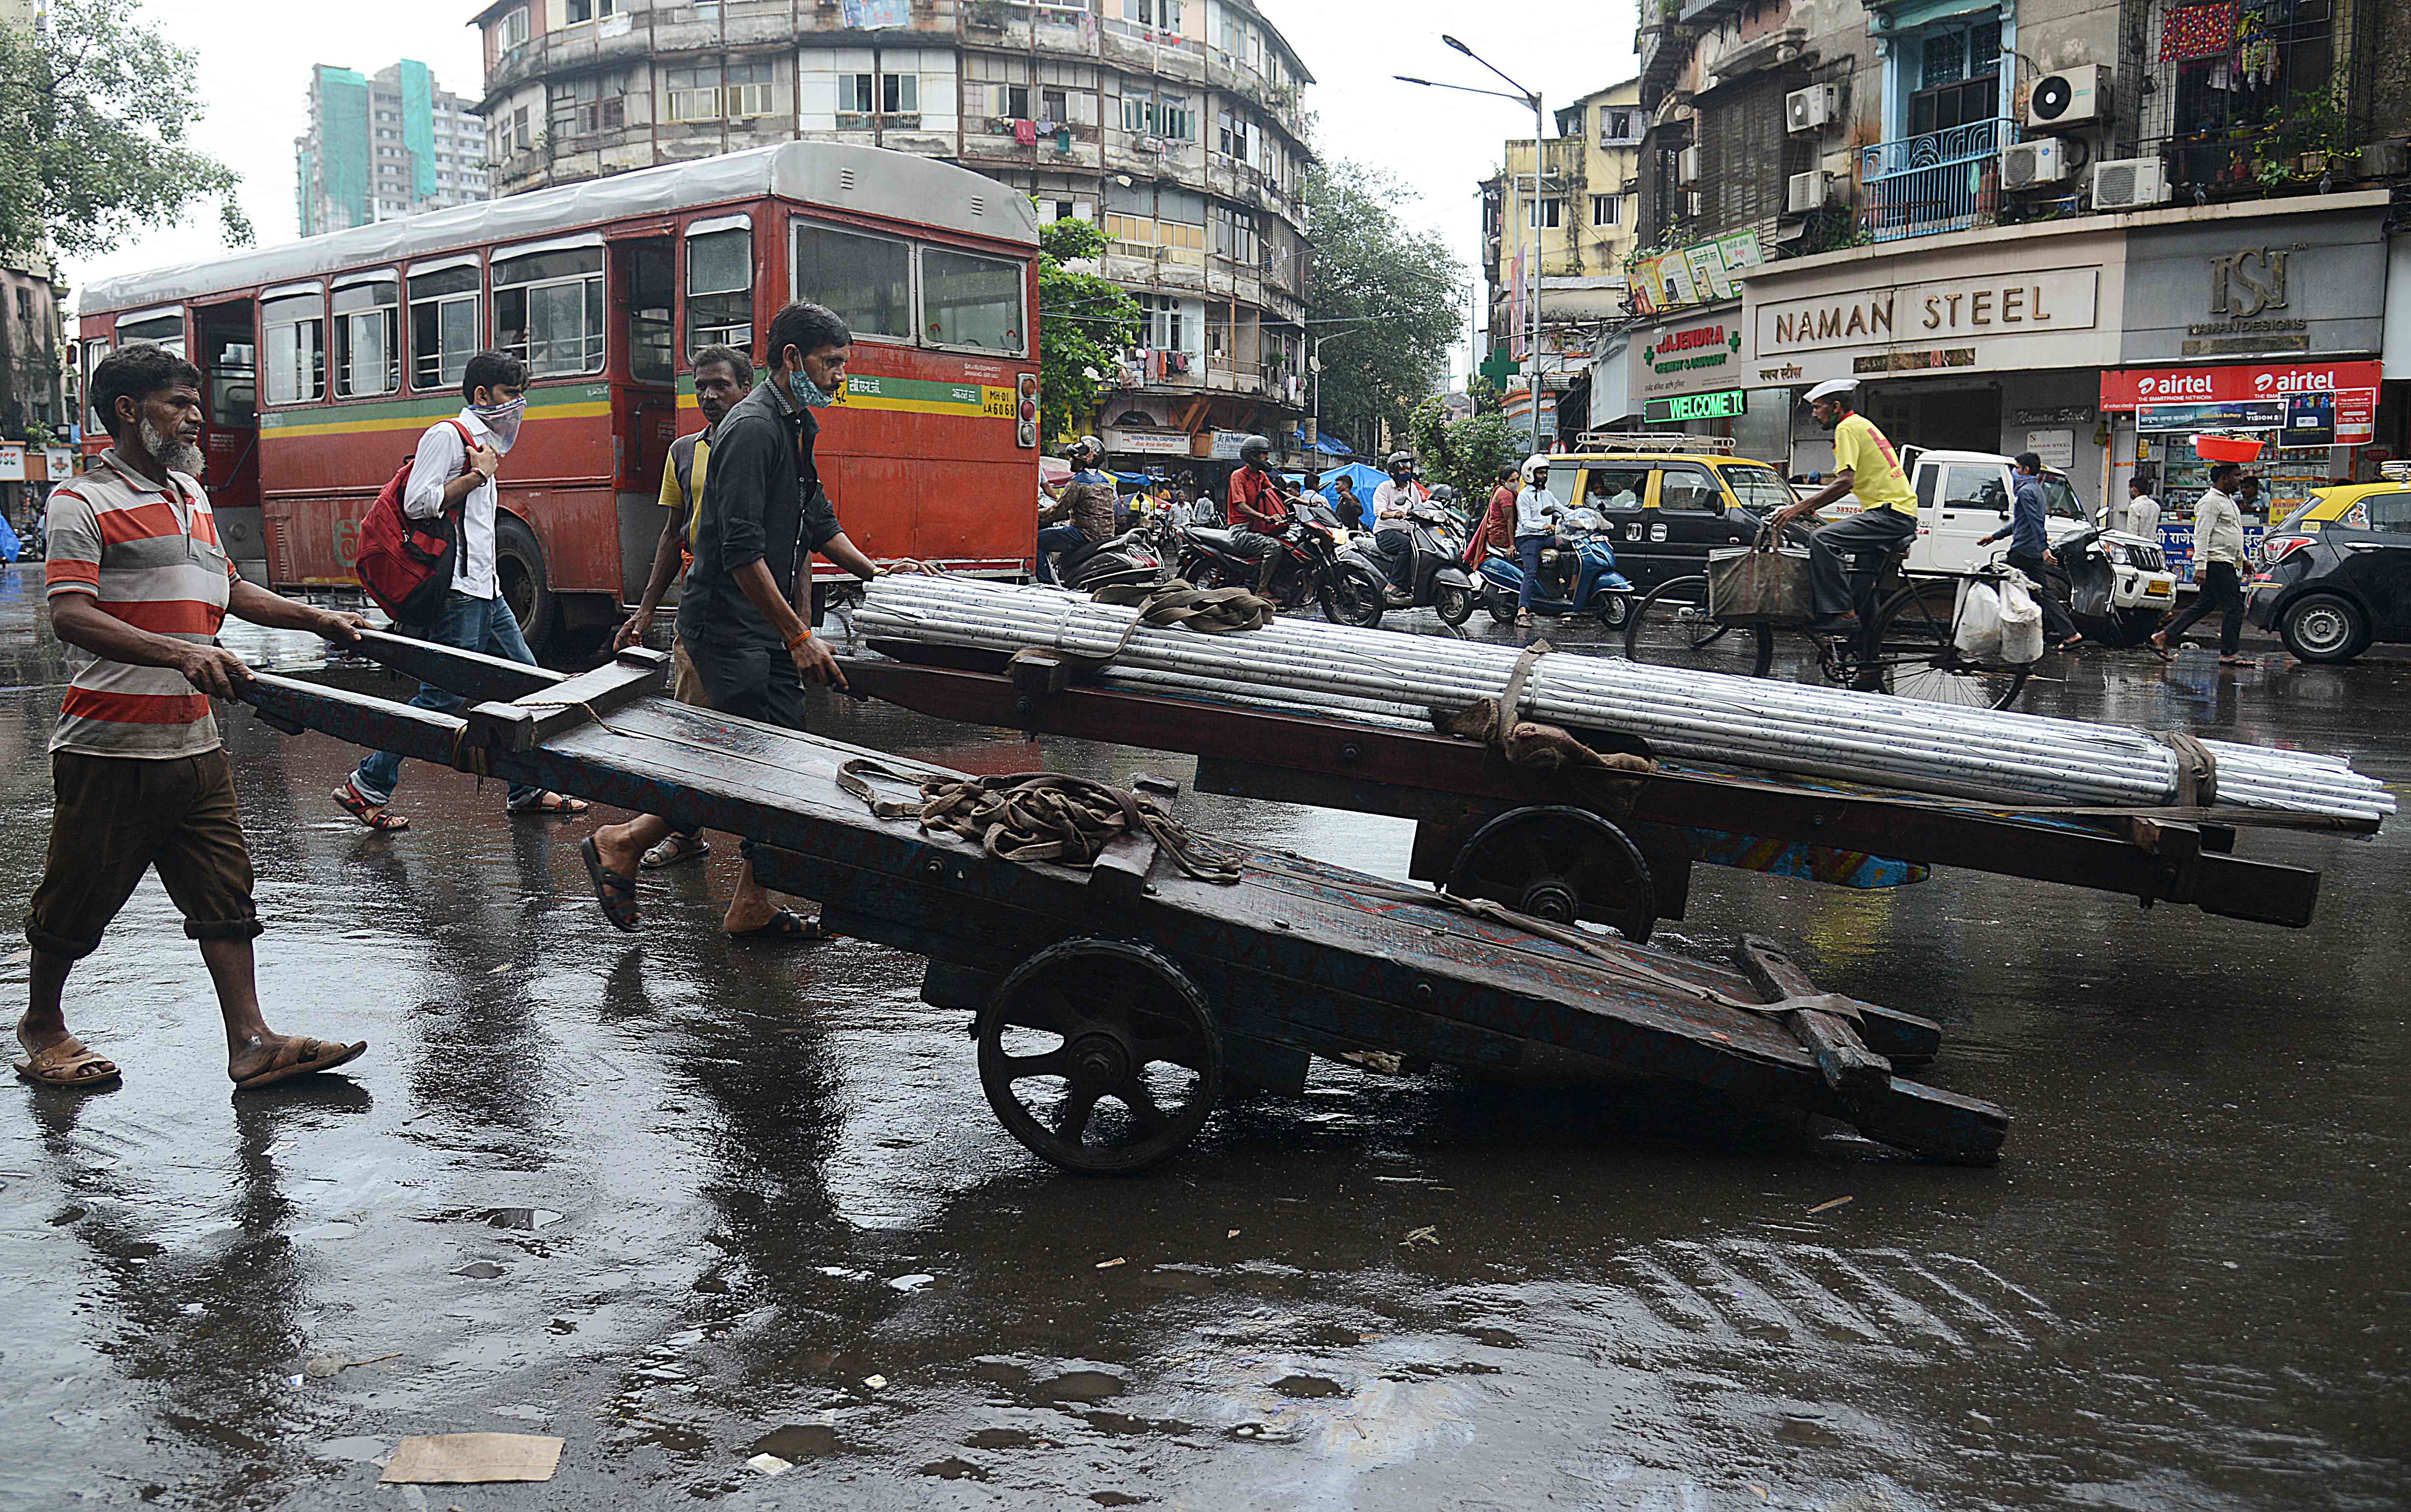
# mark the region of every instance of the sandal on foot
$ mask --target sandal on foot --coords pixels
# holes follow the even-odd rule
[[[699,835],[691,836],[675,832],[646,851],[640,859],[640,865],[645,869],[661,869],[702,859],[710,854],[710,844]]]
[[[347,781],[331,793],[333,801],[373,831],[379,833],[393,833],[406,829],[411,821],[405,817],[393,814],[384,805],[373,803],[358,792],[351,783]]]
[[[573,817],[587,813],[592,806],[585,800],[551,792],[546,792],[525,802],[506,805],[506,811],[512,814],[533,813],[561,817]]]
[[[235,1081],[236,1091],[259,1089],[299,1076],[333,1069],[360,1056],[368,1047],[368,1042],[338,1043],[293,1036],[280,1045],[267,1069]]]
[[[782,909],[774,915],[769,922],[754,929],[723,932],[733,941],[788,940],[797,942],[813,942],[834,938],[826,932],[817,919],[806,920],[790,911]]]
[[[623,932],[634,932],[640,926],[635,881],[603,865],[595,840],[590,836],[580,843],[579,852],[595,891],[598,901],[609,923]]]
[[[36,1084],[92,1089],[119,1084],[123,1075],[113,1062],[92,1051],[72,1035],[13,1064],[18,1078]]]

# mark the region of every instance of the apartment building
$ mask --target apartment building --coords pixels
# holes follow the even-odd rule
[[[311,72],[309,129],[296,140],[298,225],[301,236],[308,237],[490,197],[486,161],[486,131],[474,102],[441,91],[425,64],[404,59],[369,78],[348,68],[319,65]]]
[[[1130,289],[1147,313],[1143,344],[1129,352],[1098,424],[1115,460],[1134,467],[1228,461],[1250,431],[1292,447],[1306,409],[1304,301],[1308,262],[1298,193],[1310,160],[1300,97],[1310,78],[1299,57],[1249,0],[498,0],[477,16],[486,46],[485,111],[496,193],[508,193],[800,137],[862,142],[960,163],[1035,197],[1042,216],[1100,222],[1108,239],[1102,271]]]
[[[2115,496],[2138,468],[2180,510],[2200,481],[2183,435],[2206,426],[2264,433],[2272,444],[2266,470],[2281,501],[2335,474],[2370,475],[2407,440],[2395,378],[2411,378],[2411,284],[2391,207],[2405,169],[2405,83],[2377,41],[2408,19],[2400,0],[1649,0],[1637,36],[1643,109],[1636,254],[1627,264],[1634,319],[1594,347],[1589,419],[1710,429],[1803,472],[1830,464],[1830,446],[1796,401],[1803,387],[1831,377],[1859,378],[1864,408],[1902,444],[2040,452],[2093,499]]]

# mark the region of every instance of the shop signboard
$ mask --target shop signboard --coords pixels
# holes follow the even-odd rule
[[[2128,235],[2121,359],[2122,363],[2295,355],[2377,353],[2384,341],[2388,267],[2383,197],[2370,194],[2361,207],[2336,207],[2335,198],[2362,199],[2358,194],[2272,201],[2270,206],[2308,207],[2307,212],[2254,214],[2136,229]]]
[[[1240,458],[1241,448],[1250,436],[1249,431],[1217,430],[1213,432],[1210,456],[1212,459],[1220,461],[1237,461]]]
[[[2199,422],[2214,427],[2274,430],[2287,426],[2286,402],[2296,395],[2333,394],[2336,445],[2360,445],[2373,441],[2380,364],[2371,360],[2109,370],[2101,374],[2101,407],[2106,411],[2137,412],[2139,429],[2182,429],[2182,426],[2143,424],[2142,411],[2221,405],[2258,405],[2240,417]]]
[[[2067,429],[2027,429],[2023,450],[2031,451],[2038,455],[2044,465],[2065,472],[2074,466],[2074,430]]]
[[[49,477],[51,482],[61,482],[72,478],[74,472],[74,453],[72,448],[65,446],[49,446],[44,449]]]
[[[27,477],[27,455],[25,446],[21,443],[0,443],[0,482],[25,482]]]
[[[1732,299],[1741,295],[1740,275],[1764,263],[1763,251],[1755,229],[1737,232],[1648,257],[1636,259],[1628,264],[1629,300],[1635,314],[1663,313],[1695,305]]]
[[[2337,396],[2331,392],[2295,395],[2288,397],[2284,425],[2277,443],[2283,448],[2331,447],[2335,444],[2337,432]]]
[[[2282,400],[2143,405],[2136,411],[2139,432],[2187,432],[2199,430],[2270,431],[2279,429],[2286,422],[2287,403]]]
[[[1644,404],[1658,398],[1737,387],[1744,370],[1744,341],[1738,309],[1729,306],[1718,314],[1635,328],[1629,333],[1628,377],[1629,400]]]
[[[1189,456],[1191,449],[1191,438],[1187,433],[1178,431],[1109,429],[1103,438],[1109,452],[1131,455]]]
[[[1733,388],[1646,400],[1644,405],[1644,420],[1649,424],[1673,424],[1730,419],[1743,414],[1746,410],[1746,390]]]

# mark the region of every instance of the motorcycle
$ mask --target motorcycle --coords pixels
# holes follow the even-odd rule
[[[2081,633],[2088,640],[2111,648],[2141,645],[2157,627],[2166,611],[2158,606],[2121,609],[2113,603],[2116,581],[2115,564],[2097,527],[2063,539],[2052,547],[2058,570],[2068,578],[2067,606]]]
[[[1327,510],[1292,504],[1289,519],[1275,535],[1276,564],[1267,595],[1283,610],[1296,610],[1313,602],[1329,621],[1363,628],[1377,628],[1385,605],[1386,581],[1379,567],[1350,543],[1346,533]],[[1233,586],[1252,588],[1258,579],[1258,562],[1235,549],[1232,531],[1206,527],[1179,527],[1178,576],[1199,588]]]
[[[1564,516],[1559,534],[1562,544],[1543,551],[1541,576],[1529,606],[1530,611],[1557,618],[1593,612],[1610,629],[1621,628],[1629,618],[1636,597],[1633,584],[1616,569],[1610,524],[1599,511],[1582,506]],[[1483,559],[1479,571],[1479,590],[1484,609],[1495,622],[1511,623],[1516,616],[1524,578],[1520,558],[1512,552],[1494,552]]]
[[[1143,524],[1114,537],[1061,554],[1056,560],[1057,581],[1074,591],[1092,591],[1101,588],[1129,585],[1151,585],[1163,579],[1162,558],[1149,541],[1147,528]]]
[[[1432,607],[1443,622],[1453,627],[1464,624],[1472,614],[1476,593],[1473,577],[1465,564],[1466,541],[1461,525],[1438,506],[1427,503],[1414,506],[1407,515],[1408,558],[1402,568],[1409,589],[1389,593],[1389,607]]]

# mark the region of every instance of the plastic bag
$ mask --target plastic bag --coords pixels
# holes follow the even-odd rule
[[[2029,664],[2038,660],[2043,652],[2042,610],[2031,589],[2030,579],[2013,573],[2006,576],[1999,590],[2001,625],[1998,664],[2014,666]]]
[[[1966,585],[1953,633],[1953,644],[1960,656],[1966,661],[1988,665],[1999,662],[2002,638],[2002,605],[2000,596],[1989,583],[1977,582]]]

